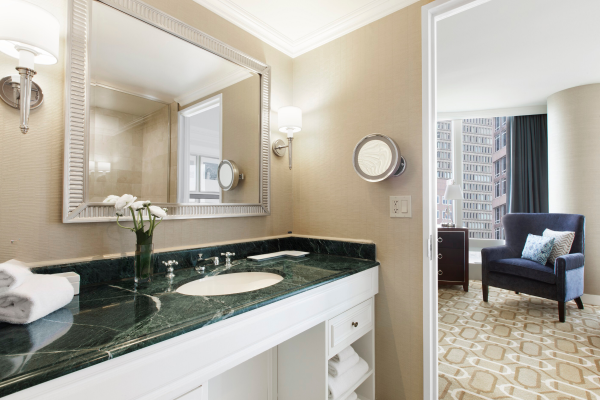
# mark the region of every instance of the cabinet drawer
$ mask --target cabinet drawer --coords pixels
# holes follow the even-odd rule
[[[465,243],[465,233],[461,231],[457,232],[444,232],[440,231],[438,234],[438,248],[457,248],[464,249]]]
[[[465,277],[465,258],[464,249],[438,249],[438,280],[445,281],[451,281],[462,282]]]
[[[373,327],[373,300],[372,298],[350,309],[328,321],[329,339],[329,357],[333,356],[367,332]]]
[[[458,249],[446,248],[438,248],[438,265],[459,265],[464,266],[465,262],[465,250],[462,248]]]

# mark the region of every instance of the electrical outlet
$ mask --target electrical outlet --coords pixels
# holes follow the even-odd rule
[[[397,218],[412,218],[411,200],[411,196],[390,196],[390,217]]]

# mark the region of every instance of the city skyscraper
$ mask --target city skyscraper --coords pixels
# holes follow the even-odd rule
[[[479,118],[465,119],[461,120],[462,131],[460,135],[452,133],[452,121],[439,121],[437,125],[437,224],[450,220],[454,211],[452,205],[447,203],[444,196],[448,179],[455,179],[453,142],[453,138],[460,138],[462,151],[462,177],[463,197],[462,226],[469,228],[469,237],[477,239],[503,239],[503,229],[501,225],[501,218],[506,212],[507,163],[506,152],[507,137],[506,132],[506,117],[497,118]],[[444,213],[449,208],[449,214]]]
[[[472,119],[464,119],[462,124],[463,154],[463,226],[469,229],[469,238],[492,239],[493,226],[492,215],[492,184],[493,118],[474,118]]]
[[[501,221],[502,217],[507,213],[508,166],[507,151],[508,136],[507,131],[507,117],[496,117],[494,120],[494,152],[492,158],[494,166],[494,197],[492,201],[494,224],[494,239],[505,239],[503,227]]]

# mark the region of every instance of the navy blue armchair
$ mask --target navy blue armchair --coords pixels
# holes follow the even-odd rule
[[[505,215],[503,218],[506,240],[505,246],[492,247],[482,249],[482,284],[484,301],[488,302],[489,286],[505,289],[557,301],[560,322],[565,322],[565,303],[574,299],[579,309],[584,309],[580,296],[583,295],[584,283],[585,216],[575,214],[542,214],[515,213]],[[533,261],[520,258],[529,233],[541,236],[546,228],[556,231],[571,231],[576,233],[570,254],[557,258],[554,264],[541,265]]]

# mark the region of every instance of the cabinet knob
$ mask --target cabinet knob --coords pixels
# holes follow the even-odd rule
[[[438,270],[438,275],[441,275],[439,276],[443,275],[443,271],[442,270]]]
[[[353,322],[350,324],[354,327],[358,327],[358,322]]]
[[[443,242],[443,238],[442,237],[438,237],[438,241],[439,243]]]
[[[438,259],[442,259],[443,257],[441,253],[438,254]]]

